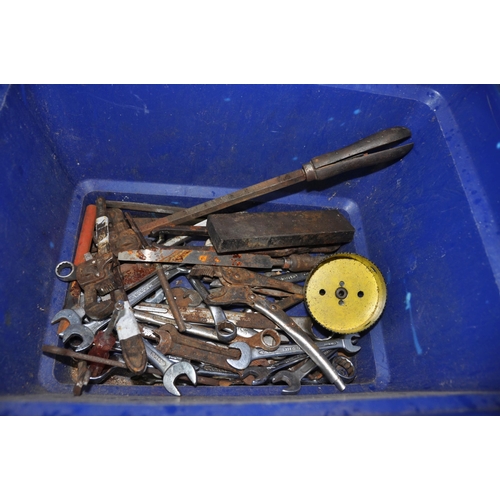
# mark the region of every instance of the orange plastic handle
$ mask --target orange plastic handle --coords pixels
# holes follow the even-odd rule
[[[92,244],[93,235],[96,217],[96,205],[88,205],[86,208],[74,259],[74,265],[76,266],[82,263],[85,259],[84,257],[85,253],[89,252]],[[80,288],[77,282],[73,281],[70,285],[70,295],[74,296],[80,293]],[[69,326],[69,322],[63,319],[59,323],[58,330],[58,334],[64,331]]]
[[[83,262],[85,253],[89,252],[91,247],[92,241],[96,218],[96,205],[88,205],[86,208],[83,221],[79,239],[78,242],[74,260],[74,265],[76,266]]]

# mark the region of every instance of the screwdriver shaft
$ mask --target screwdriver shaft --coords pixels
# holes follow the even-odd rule
[[[277,190],[293,185],[306,179],[306,177],[303,169],[299,169],[245,188],[180,211],[166,217],[161,218],[141,226],[141,232],[146,235],[155,230],[167,224],[183,224],[192,220],[224,209],[249,200],[254,199]]]

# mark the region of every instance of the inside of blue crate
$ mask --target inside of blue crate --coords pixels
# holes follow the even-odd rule
[[[363,332],[358,344],[362,349],[351,358],[356,369],[356,380],[347,386],[346,393],[382,390],[387,379],[383,359],[379,359],[383,344],[382,326],[377,324],[368,331]],[[76,221],[68,221],[68,231],[73,231],[74,227],[79,228],[85,208],[88,204],[94,204],[99,195],[108,200],[142,202],[187,207],[197,204],[206,199],[174,196],[153,196],[149,193],[123,193],[99,191],[94,191],[86,194],[75,192],[74,199],[83,201],[79,210],[76,206],[70,217],[75,217]],[[153,386],[139,379],[132,380],[125,376],[113,376],[102,384],[90,384],[86,390],[88,394],[133,395],[150,395],[164,394],[161,380]],[[47,389],[56,391],[63,390],[70,391],[75,382],[76,370],[74,363],[58,357],[55,362],[52,356],[43,361],[40,374],[42,382]],[[179,386],[183,395],[210,396],[214,394],[230,396],[235,395],[246,396],[279,395],[284,386],[270,384],[266,386],[247,386],[243,385],[228,387],[200,386],[195,388],[185,383]],[[239,208],[250,212],[265,211],[269,212],[299,210],[308,210],[322,208],[310,200],[310,205],[300,205],[296,195],[281,196],[272,196],[280,201],[269,199],[249,202]],[[352,201],[341,198],[336,198],[334,207],[350,220],[351,224],[357,224],[360,228],[359,211]],[[338,391],[335,387],[325,383],[315,384],[305,383],[300,394],[316,395],[323,394],[333,394]],[[359,249],[366,251],[366,245],[361,232],[356,232],[353,242],[341,246],[340,252],[359,253]],[[63,304],[66,284],[62,283],[55,286],[52,304]],[[308,316],[305,306],[301,303],[287,310],[287,314],[294,316]],[[319,337],[331,337],[332,334],[315,322],[313,332]],[[186,279],[181,276],[171,281],[172,286],[190,286]],[[74,234],[68,233],[65,238],[69,245],[68,256],[73,253]],[[45,338],[47,343],[54,343],[56,326],[52,326]],[[163,191],[170,191],[169,186],[162,186]],[[219,189],[218,195],[225,194],[225,190]],[[153,215],[133,213],[138,216]]]
[[[498,178],[499,141],[495,113],[500,107],[497,86],[465,85],[430,87],[419,85],[361,85],[339,86],[291,85],[94,85],[17,85],[6,89],[0,115],[0,161],[6,166],[2,189],[4,245],[0,247],[3,279],[0,306],[2,320],[2,395],[50,394],[72,396],[67,367],[42,354],[42,343],[55,343],[56,328],[49,321],[63,304],[66,285],[55,278],[55,264],[73,257],[84,208],[102,194],[110,199],[189,206],[297,169],[313,157],[347,145],[384,128],[403,125],[411,130],[414,149],[401,161],[389,167],[347,174],[321,182],[298,185],[262,198],[251,210],[290,210],[316,208],[340,208],[356,229],[355,241],[347,248],[372,260],[382,272],[387,285],[387,305],[379,322],[359,340],[363,348],[356,357],[359,378],[345,391],[349,398],[360,392],[372,394],[469,391],[498,391],[500,385],[498,324],[500,320],[500,249]],[[253,396],[279,396],[280,387],[185,388],[185,395],[236,395],[243,401]],[[94,386],[89,394],[166,396],[162,385],[151,387]],[[340,394],[333,387],[305,387],[301,396],[328,395],[328,404]]]

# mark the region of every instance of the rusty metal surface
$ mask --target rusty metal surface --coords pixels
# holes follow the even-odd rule
[[[93,356],[68,349],[50,345],[42,345],[42,352],[59,356],[71,358],[75,360],[82,360],[91,363],[103,364],[104,365],[123,369],[125,371],[129,371],[125,363],[113,359],[101,358],[97,356]],[[154,368],[148,367],[146,371],[148,373],[157,375],[161,375],[160,371]]]
[[[286,270],[290,270],[292,272],[297,272],[310,271],[320,263],[325,257],[322,255],[298,254],[292,254],[284,258],[282,268]]]
[[[289,295],[282,298],[276,304],[284,310],[300,303],[304,298],[303,291],[303,287],[296,284],[280,280],[260,274],[248,269],[224,267],[195,266],[190,273],[201,276],[204,275],[214,277],[218,277],[224,285],[221,289],[212,291],[211,297],[221,300],[223,294],[228,295],[228,303],[220,302],[226,305],[234,303],[229,298],[232,291],[236,294],[233,299],[243,287],[250,289],[258,293],[266,290],[263,286],[289,292]]]
[[[202,226],[185,226],[165,225],[158,228],[151,232],[151,236],[155,236],[161,234],[175,235],[179,235],[188,236],[201,239],[207,239],[209,235],[206,227]]]
[[[299,285],[324,256],[337,250],[339,245],[352,241],[355,229],[338,210],[316,210],[264,213],[216,214],[224,209],[300,182],[320,180],[354,169],[398,160],[411,149],[412,144],[382,152],[382,148],[410,137],[409,129],[396,127],[377,133],[341,150],[314,158],[300,169],[265,181],[187,209],[121,202],[109,203],[101,196],[96,201],[94,244],[87,249],[93,254],[86,262],[75,263],[76,280],[70,288],[71,303],[80,298],[79,288],[83,290],[85,315],[92,319],[103,320],[115,310],[116,319],[108,318],[109,324],[105,331],[94,330],[92,350],[87,355],[67,349],[44,346],[43,351],[79,360],[76,372],[75,396],[81,394],[92,374],[99,374],[105,365],[112,366],[115,372],[127,367],[128,383],[154,383],[155,379],[143,375],[151,370],[146,363],[144,337],[155,342],[159,352],[200,364],[198,383],[216,385],[254,384],[258,370],[249,377],[229,364],[243,356],[244,349],[265,349],[270,358],[279,359],[281,341],[294,343],[311,358],[307,363],[321,368],[308,375],[309,380],[320,380],[324,376],[341,391],[346,388],[334,367],[316,345],[312,326],[303,328],[283,310],[304,300],[304,288]],[[207,297],[197,286],[198,298],[182,289],[172,289],[163,274],[162,262],[186,266],[179,269],[193,285],[194,276],[212,278]],[[131,290],[153,274],[157,270],[169,307],[154,304],[131,306],[139,300],[132,290],[129,303],[125,290]],[[215,328],[207,328],[202,324],[214,324],[214,306],[225,306],[218,311],[238,328],[236,340],[241,346],[241,351],[219,343],[220,335]],[[354,364],[347,357],[336,357],[336,366],[343,369],[345,379],[355,376]],[[215,247],[185,246],[171,246],[193,238],[200,240],[209,236]],[[160,218],[134,218],[122,209],[144,211],[171,214]],[[257,359],[251,362],[267,375],[278,366],[272,359]],[[125,363],[109,359],[117,334]],[[293,271],[281,279],[260,273],[273,269]],[[154,285],[149,285],[140,300],[162,300],[161,294],[147,298]],[[207,228],[183,225],[192,224],[209,215]],[[181,235],[160,247],[165,233]],[[161,236],[155,246],[147,235],[152,232]],[[161,327],[155,330],[137,323],[137,319]],[[192,308],[195,298],[209,306]],[[256,312],[241,312],[241,306],[248,306]],[[187,334],[179,333],[185,320]]]
[[[281,299],[278,301],[276,303],[279,308],[283,310],[286,310],[302,302],[303,300],[303,295],[293,294],[295,295],[289,295],[288,297]]]
[[[208,201],[160,219],[156,222],[145,225],[140,229],[145,235],[164,224],[181,224],[192,221],[193,219],[215,213],[227,208],[238,204],[293,185],[305,181],[322,180],[342,173],[347,171],[370,166],[392,163],[399,160],[411,150],[413,143],[384,151],[379,150],[383,148],[388,148],[411,137],[411,133],[406,127],[392,127],[378,132],[355,143],[336,151],[317,156],[297,170],[267,180]]]
[[[272,277],[266,276],[252,271],[248,269],[238,269],[227,267],[220,267],[216,269],[216,275],[228,284],[233,285],[243,285],[251,287],[274,289],[287,292],[296,295],[303,295],[303,287],[294,283],[278,280]],[[196,272],[194,267],[192,272]]]
[[[106,212],[109,220],[109,239],[111,251],[116,254],[120,251],[130,249],[139,248],[141,244],[141,240],[130,228],[129,224],[126,220],[122,210],[115,208],[108,208]]]
[[[226,308],[225,313],[228,319],[240,328],[263,329],[275,327],[274,323],[259,313],[255,312],[242,312],[227,310]],[[183,317],[187,322],[213,325],[214,321],[209,309],[197,307],[186,307],[180,306],[179,309]],[[173,319],[173,315],[169,307],[163,304],[159,304],[141,303],[136,306],[134,310],[153,313],[155,316]]]
[[[142,283],[152,276],[155,272],[155,266],[149,263],[133,263],[135,264],[128,263],[124,263],[120,265],[120,270],[122,277],[122,283],[125,291],[129,290]]]
[[[283,259],[274,259],[266,255],[244,254],[220,255],[213,251],[199,250],[194,248],[180,247],[169,247],[167,248],[161,248],[123,251],[118,253],[118,260],[125,262],[152,262],[159,263],[163,262],[168,263],[186,265],[186,264],[193,265],[199,264],[217,266],[244,267],[266,269],[283,265]]]
[[[354,228],[346,218],[337,210],[309,210],[307,211],[272,212],[221,214],[213,214],[208,216],[207,223],[207,231],[216,250],[220,253],[232,253],[258,250],[343,244],[352,241],[354,234]]]
[[[121,277],[119,264],[115,256],[110,252],[105,254],[97,256],[93,259],[82,263],[76,267],[76,278],[84,294],[85,312],[91,318],[95,320],[101,320],[111,315],[114,307],[114,298],[111,300],[98,301],[98,296],[103,296],[112,293],[121,286]]]
[[[276,330],[271,328],[268,328],[261,331],[250,337],[236,336],[233,342],[245,342],[251,347],[262,349],[272,352],[276,350],[281,344],[281,337]]]
[[[94,338],[94,344],[91,348],[88,353],[89,355],[94,356],[101,358],[108,359],[110,354],[111,349],[115,346],[116,340],[114,336],[107,330],[98,331]],[[90,374],[92,377],[96,377],[101,374],[103,370],[105,365],[101,363],[90,363]]]
[[[181,333],[186,331],[186,325],[183,318],[176,301],[169,283],[165,276],[161,265],[157,263],[156,267],[156,271],[168,305],[169,306],[175,320],[177,328]]]
[[[256,253],[258,254],[262,253],[274,258],[285,257],[295,254],[299,255],[305,253],[328,254],[333,253],[339,249],[341,245],[339,243],[338,245],[320,246],[297,247],[287,248],[274,249],[258,250],[253,250],[252,253]]]
[[[42,345],[42,351],[46,353],[72,358],[78,360],[82,360],[90,362],[103,364],[109,366],[114,366],[122,368],[127,369],[126,365],[122,362],[117,361],[115,360],[102,358],[78,352],[68,349],[58,347],[50,345]]]
[[[73,263],[77,266],[86,260],[84,256],[88,251],[89,253],[92,243],[92,238],[94,229],[96,213],[96,205],[88,205],[85,210],[81,230]],[[64,303],[64,308],[69,309],[77,305],[82,291],[80,286],[76,280],[69,284]],[[59,323],[58,334],[64,331],[69,325],[68,321],[63,320]]]
[[[172,292],[174,299],[179,307],[185,307],[183,308],[192,307],[197,307],[202,303],[202,299],[199,293],[193,289],[184,287],[177,286],[172,288]]]
[[[124,213],[125,218],[129,224],[131,228],[137,237],[139,241],[142,248],[148,248],[149,244],[145,237],[140,231],[134,219],[128,213]],[[136,246],[134,247],[129,247],[132,248],[136,248]]]
[[[76,279],[84,294],[85,313],[90,319],[101,320],[111,315],[113,311],[115,299],[114,292],[121,286],[122,280],[118,261],[115,255],[111,252],[109,224],[106,207],[106,200],[100,196],[96,201],[95,242],[98,249],[97,255],[93,258],[80,263],[76,268]],[[111,300],[99,300],[99,297],[112,293]]]
[[[122,354],[128,369],[135,374],[141,374],[145,372],[147,360],[146,360],[144,343],[140,335],[136,335],[120,340],[120,344],[122,349]]]
[[[238,351],[229,349],[226,347],[188,336],[179,333],[173,325],[164,325],[154,333],[161,335],[161,340],[159,344],[162,353],[180,357],[184,359],[206,363],[232,372],[238,373],[240,372],[227,363],[227,359],[237,359],[239,355]]]
[[[82,393],[84,388],[88,385],[90,377],[90,369],[86,361],[80,360],[77,364],[76,381],[73,387],[73,392],[74,396],[80,396]]]

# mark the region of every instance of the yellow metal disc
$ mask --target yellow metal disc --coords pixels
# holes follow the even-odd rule
[[[385,283],[382,275],[378,268],[369,260],[357,254],[341,253],[328,257],[312,270],[305,284],[305,302],[312,317],[321,325],[331,331],[342,334],[349,334],[363,331],[371,326],[378,320],[385,306],[387,293]]]

